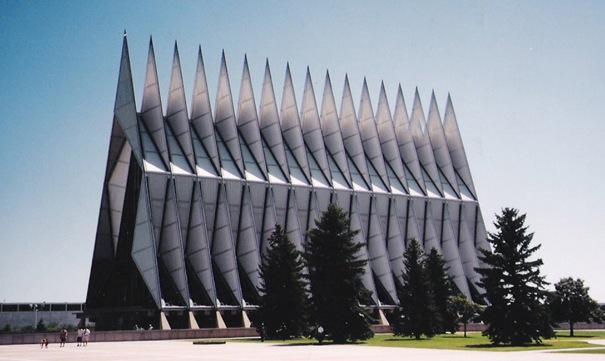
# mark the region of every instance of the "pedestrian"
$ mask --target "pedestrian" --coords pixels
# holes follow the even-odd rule
[[[43,337],[40,344],[41,348],[48,348],[48,344],[49,344],[48,338],[45,337],[44,339]]]
[[[82,328],[78,328],[77,331],[77,336],[76,340],[77,344],[77,347],[80,347],[82,343],[82,341],[84,330]]]
[[[152,330],[155,328],[150,324],[149,323],[148,330]]]
[[[87,346],[91,332],[88,328],[85,328],[83,336],[84,346]]]
[[[60,337],[60,347],[64,347],[67,340],[68,334],[67,330],[64,327],[60,332],[59,339]]]

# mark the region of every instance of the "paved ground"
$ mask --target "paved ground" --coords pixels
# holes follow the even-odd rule
[[[223,345],[193,345],[191,341],[177,340],[173,341],[123,342],[111,342],[91,344],[85,348],[79,348],[72,344],[60,349],[56,344],[44,350],[35,345],[0,346],[0,361],[17,360],[30,361],[45,360],[114,361],[205,360],[228,361],[268,361],[272,360],[305,361],[327,360],[332,361],[375,361],[427,360],[434,361],[478,361],[493,360],[511,361],[524,361],[604,360],[602,355],[553,353],[541,351],[509,352],[455,351],[345,345],[313,346],[285,346],[255,343],[233,342]]]

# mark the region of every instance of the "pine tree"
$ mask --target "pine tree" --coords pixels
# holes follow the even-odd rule
[[[430,282],[425,267],[424,256],[420,245],[416,240],[412,240],[406,248],[404,255],[405,272],[403,276],[403,285],[398,293],[400,304],[399,308],[394,312],[394,321],[392,324],[394,334],[404,336],[414,336],[417,340],[423,335],[430,337],[434,336],[438,330],[438,313],[434,303]]]
[[[563,321],[569,323],[570,336],[574,337],[574,322],[601,322],[603,318],[603,314],[597,302],[589,296],[588,292],[589,288],[584,286],[584,281],[580,279],[575,280],[572,277],[564,278],[555,284],[555,290],[551,295],[549,302],[549,306],[553,316],[556,321]]]
[[[489,234],[488,239],[494,251],[482,250],[481,260],[485,263],[487,267],[476,269],[481,277],[480,285],[485,291],[484,295],[489,302],[482,315],[483,321],[487,323],[488,327],[484,332],[494,344],[505,344],[520,345],[534,342],[541,343],[541,338],[551,338],[554,334],[549,319],[547,309],[544,303],[547,293],[544,287],[548,284],[540,273],[539,267],[543,264],[541,259],[530,259],[541,246],[532,246],[533,233],[528,233],[525,224],[526,214],[520,215],[516,209],[504,208],[501,215],[496,215],[495,225],[497,232]]]
[[[364,287],[361,280],[367,260],[358,258],[359,252],[365,244],[356,244],[353,239],[356,233],[350,230],[350,221],[342,209],[331,203],[328,208],[316,223],[316,227],[309,232],[309,239],[305,247],[305,257],[308,269],[311,293],[311,315],[316,327],[322,327],[327,338],[331,338],[336,343],[367,339],[373,336],[369,323],[370,317],[367,311],[361,306],[368,298],[368,292]]]
[[[307,324],[308,302],[302,272],[304,267],[303,260],[299,252],[288,238],[281,225],[276,225],[276,229],[268,239],[269,245],[267,252],[264,256],[260,268],[261,280],[261,299],[258,311],[259,316],[256,326],[260,334],[270,339],[286,339],[301,336],[307,332]]]
[[[433,299],[437,312],[435,320],[438,325],[438,333],[456,332],[458,328],[457,316],[453,309],[451,302],[451,298],[453,294],[452,282],[447,275],[445,261],[434,247],[426,258],[426,270],[433,294]]]

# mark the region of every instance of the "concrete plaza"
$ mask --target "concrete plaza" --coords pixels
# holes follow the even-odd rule
[[[191,340],[175,340],[171,341],[121,342],[90,343],[87,347],[77,347],[73,344],[68,344],[64,349],[55,344],[51,344],[48,349],[40,349],[39,345],[26,345],[0,346],[0,361],[9,361],[60,360],[113,361],[126,360],[130,361],[179,360],[260,361],[283,360],[294,361],[301,360],[359,361],[375,360],[388,361],[392,360],[471,361],[500,360],[504,361],[527,360],[535,361],[584,360],[592,360],[603,359],[602,355],[556,353],[544,351],[504,352],[436,350],[348,345],[302,346],[289,346],[264,343],[230,342],[220,345],[193,345]]]

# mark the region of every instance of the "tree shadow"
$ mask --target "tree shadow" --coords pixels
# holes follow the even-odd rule
[[[526,348],[547,347],[553,347],[553,345],[551,344],[545,343],[535,344],[537,343],[519,345],[501,344],[493,344],[490,343],[486,344],[477,344],[465,345],[464,347],[470,348],[485,349],[512,348],[510,347],[521,348]]]

